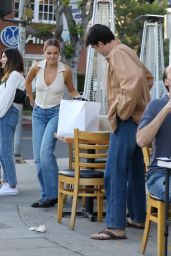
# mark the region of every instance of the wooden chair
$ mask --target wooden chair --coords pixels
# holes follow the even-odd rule
[[[149,235],[150,228],[151,224],[151,222],[153,222],[157,224],[157,255],[159,256],[163,256],[164,254],[164,240],[165,242],[164,233],[164,229],[165,223],[164,225],[165,217],[165,206],[164,202],[155,197],[149,193],[148,192],[147,199],[147,213],[146,218],[145,227],[140,250],[142,254],[145,254],[145,252]],[[148,148],[144,146],[143,150],[144,160],[146,169],[150,162],[150,152]]]
[[[148,167],[149,163],[150,165],[150,161],[151,149],[148,147],[144,147],[142,148],[144,160],[145,170],[146,173],[148,169]]]
[[[73,197],[72,206],[71,216],[69,225],[72,230],[74,229],[75,223],[76,214],[78,197],[97,197],[97,205],[98,221],[102,221],[103,214],[104,180],[105,159],[107,158],[107,153],[109,141],[109,132],[85,132],[74,129],[74,144],[75,156],[74,169],[70,169],[59,171],[58,182],[58,196],[57,219],[58,223],[62,223],[62,216],[64,200],[65,195]],[[102,161],[98,160],[102,159]]]

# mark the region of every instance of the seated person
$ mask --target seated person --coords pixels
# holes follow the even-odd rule
[[[138,127],[137,136],[137,142],[139,146],[143,147],[153,143],[153,152],[147,175],[147,187],[149,192],[160,199],[164,200],[165,195],[165,168],[157,167],[157,157],[171,157],[171,66],[168,66],[165,70],[163,74],[163,81],[168,92],[167,94],[158,99],[152,100],[147,106]],[[171,190],[170,188],[169,198],[171,203]],[[171,188],[171,175],[170,177],[170,186]]]

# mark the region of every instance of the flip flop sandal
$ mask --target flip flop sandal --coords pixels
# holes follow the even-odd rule
[[[142,226],[137,226],[137,225],[133,223],[127,222],[126,225],[127,227],[139,229],[144,229],[146,227]]]
[[[107,230],[104,230],[97,233],[97,236],[92,237],[91,238],[91,239],[98,240],[115,240],[126,239],[128,238],[124,235],[125,236],[117,236],[111,232]],[[98,236],[99,234],[104,234],[108,236],[106,237],[104,237]]]

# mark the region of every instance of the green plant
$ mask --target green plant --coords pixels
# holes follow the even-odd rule
[[[39,36],[46,36],[49,32],[50,31],[54,30],[56,26],[51,24],[40,24],[36,26]]]
[[[77,4],[78,8],[82,8],[80,7],[84,6],[84,4],[82,0],[78,1]]]
[[[77,34],[78,32],[79,36],[82,36],[83,34],[83,27],[79,22],[76,26]]]
[[[74,49],[72,45],[70,44],[72,43],[67,42],[64,47],[63,53],[64,52],[66,58],[69,59],[73,57],[74,53]]]
[[[69,5],[70,1],[71,0],[62,0],[63,5],[66,7]]]

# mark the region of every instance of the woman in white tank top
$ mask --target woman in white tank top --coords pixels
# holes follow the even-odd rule
[[[28,73],[26,80],[26,88],[30,101],[30,103],[33,107],[32,119],[33,139],[33,150],[34,158],[37,169],[37,174],[41,189],[41,198],[30,206],[45,208],[54,206],[57,202],[58,180],[58,167],[54,153],[56,142],[56,140],[53,133],[57,131],[60,102],[63,97],[66,86],[70,95],[73,97],[78,96],[79,93],[75,90],[72,80],[72,74],[70,68],[61,62],[59,61],[60,45],[56,39],[48,39],[44,45],[44,52],[45,60],[33,64]],[[35,77],[36,79],[36,98],[34,99],[32,91],[32,82]]]

